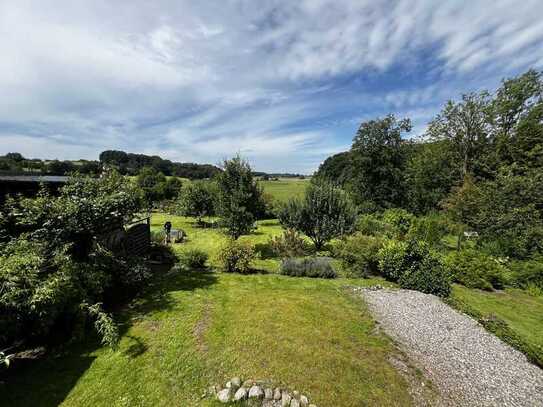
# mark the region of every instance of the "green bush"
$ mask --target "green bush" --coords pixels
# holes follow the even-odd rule
[[[389,237],[397,239],[404,239],[408,232],[415,218],[415,216],[403,209],[397,208],[389,209],[385,210],[382,216],[383,222],[387,224],[390,228],[388,232]]]
[[[398,281],[404,271],[404,259],[406,255],[407,244],[405,242],[394,240],[389,240],[384,243],[382,248],[378,251],[378,268],[381,274],[386,278],[392,281]]]
[[[503,289],[507,283],[507,268],[496,259],[479,251],[471,249],[465,249],[457,252],[453,252],[446,256],[445,261],[445,267],[455,282],[459,283],[469,288],[474,288],[486,290],[499,289]]]
[[[229,240],[219,253],[218,259],[222,270],[226,272],[234,272],[244,274],[250,273],[252,270],[251,265],[252,261],[257,257],[253,246],[246,242],[240,242],[231,238]]]
[[[430,214],[430,215],[418,217],[413,217],[407,235],[408,240],[414,239],[424,241],[435,247],[440,244],[441,240],[449,231],[448,222],[442,215],[436,214]]]
[[[413,289],[426,293],[433,294],[445,297],[450,294],[451,288],[448,274],[447,274],[437,253],[431,251],[428,244],[424,242],[415,240],[411,240],[407,242],[393,241],[387,242],[379,252],[379,268],[381,272],[386,278],[399,283],[402,288]]]
[[[280,274],[296,277],[329,278],[336,278],[337,274],[332,267],[330,258],[320,257],[308,257],[304,258],[290,258],[282,260]]]
[[[182,259],[184,264],[190,268],[201,269],[205,268],[206,263],[208,259],[208,254],[202,250],[198,249],[191,249],[183,253]]]
[[[358,217],[355,228],[357,231],[364,235],[373,236],[378,236],[385,235],[390,228],[384,221],[377,216],[373,214],[363,214]]]
[[[300,233],[293,229],[290,228],[285,230],[281,236],[270,238],[269,245],[275,255],[282,258],[297,257],[301,257],[307,255],[309,248],[307,243]]]
[[[513,280],[515,285],[522,288],[530,288],[530,291],[537,292],[537,288],[543,291],[543,255],[526,261],[513,261],[510,266],[512,271]]]
[[[343,268],[350,274],[359,277],[366,277],[378,273],[378,264],[379,260],[378,255],[379,250],[383,247],[383,239],[373,236],[367,236],[360,233],[357,233],[348,237],[340,243],[335,251],[336,256],[341,260]]]

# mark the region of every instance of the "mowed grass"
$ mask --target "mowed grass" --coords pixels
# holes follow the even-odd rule
[[[533,296],[522,290],[516,289],[507,289],[503,291],[491,292],[470,289],[456,284],[453,289],[453,298],[457,299],[466,304],[483,315],[488,316],[493,314],[507,322],[511,329],[525,341],[530,345],[536,348],[543,354],[543,297],[539,296]]]
[[[210,261],[211,268],[206,271],[187,270],[181,267],[159,272],[141,297],[119,311],[117,319],[123,321],[123,335],[118,351],[100,347],[92,339],[58,357],[53,355],[26,368],[17,370],[6,385],[2,400],[6,405],[53,406],[215,406],[218,402],[200,396],[209,385],[225,383],[232,376],[270,380],[277,384],[305,392],[318,406],[411,405],[407,382],[390,364],[389,359],[397,352],[389,340],[376,330],[373,320],[361,299],[350,294],[345,285],[372,285],[381,280],[328,280],[285,277],[273,273],[278,259],[263,259],[259,267],[268,274],[237,275],[214,272],[215,261]],[[218,230],[195,227],[193,219],[155,214],[152,219],[152,228],[161,228],[166,219],[171,220],[175,228],[184,228],[189,236],[188,242],[173,246],[180,253],[191,248],[205,249],[213,258],[225,238]],[[260,222],[256,233],[243,238],[259,244],[282,231],[276,221]]]

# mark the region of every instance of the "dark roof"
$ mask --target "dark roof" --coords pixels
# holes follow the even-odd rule
[[[66,183],[69,177],[67,176],[61,176],[39,175],[0,175],[0,182],[27,182],[42,183],[40,182],[49,183]]]

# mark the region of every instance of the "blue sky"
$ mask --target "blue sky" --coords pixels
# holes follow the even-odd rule
[[[0,154],[15,150],[28,157],[68,159],[96,159],[101,150],[114,149],[158,155],[175,161],[213,163],[239,152],[258,170],[311,173],[326,156],[348,149],[360,121],[391,113],[413,119],[413,135],[422,134],[428,121],[435,115],[446,100],[459,97],[463,92],[495,88],[501,80],[532,68],[543,69],[543,1],[472,1],[276,0],[264,1],[246,0],[194,1],[175,0],[89,1],[5,0],[0,2]]]

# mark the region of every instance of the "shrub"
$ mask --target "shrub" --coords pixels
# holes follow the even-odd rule
[[[408,239],[422,240],[428,243],[432,246],[438,246],[442,239],[447,233],[449,228],[447,221],[444,217],[438,214],[430,214],[430,215],[412,218],[409,230],[407,234]]]
[[[332,267],[330,258],[320,257],[308,257],[304,258],[290,258],[282,260],[280,274],[296,277],[329,278],[333,278],[337,277],[337,274]]]
[[[191,268],[201,269],[204,268],[206,263],[208,259],[208,254],[200,249],[191,249],[183,253],[182,259],[185,265]]]
[[[312,240],[317,250],[321,250],[325,243],[332,239],[349,233],[353,230],[356,219],[356,210],[354,204],[346,192],[330,183],[322,180],[318,180],[311,183],[307,189],[303,201],[291,200],[279,211],[278,216],[281,223],[284,227],[295,229],[303,233]]]
[[[415,217],[404,209],[396,208],[393,209],[388,209],[383,212],[382,218],[385,223],[389,225],[390,228],[388,232],[390,238],[403,239],[407,234]]]
[[[379,252],[379,268],[382,274],[388,279],[398,282],[402,288],[413,289],[426,293],[438,295],[444,297],[448,296],[451,290],[449,278],[438,255],[430,250],[428,244],[424,242],[415,240],[411,240],[407,242],[393,241],[387,242]]]
[[[301,257],[307,254],[309,249],[307,243],[301,235],[295,229],[286,229],[281,236],[270,238],[269,245],[275,255],[282,258],[295,257]]]
[[[384,277],[392,281],[397,281],[404,271],[404,258],[406,254],[407,243],[395,240],[388,240],[378,252],[378,269]]]
[[[486,290],[499,289],[503,289],[507,282],[507,268],[496,259],[479,251],[471,249],[465,249],[460,251],[450,253],[445,260],[445,265],[448,272],[452,277],[454,281],[463,285],[469,288],[474,288]]]
[[[161,245],[164,244],[165,237],[165,233],[161,230],[152,230],[151,233],[151,242],[157,245]]]
[[[390,227],[382,220],[374,214],[365,214],[359,216],[356,223],[355,229],[359,232],[364,235],[375,236],[380,236],[385,234]]]
[[[341,260],[343,268],[351,274],[358,277],[366,277],[372,274],[378,274],[378,253],[383,245],[383,240],[378,237],[365,235],[358,233],[348,237],[337,246],[336,254]]]
[[[251,263],[256,257],[255,251],[252,245],[246,242],[239,242],[231,238],[226,245],[222,249],[219,254],[218,259],[221,265],[222,270],[226,272],[235,272],[245,274],[251,272]]]
[[[537,288],[543,291],[543,257],[540,256],[526,261],[516,261],[511,263],[511,268],[515,285],[516,285],[522,288],[530,288],[532,292],[537,292]]]

